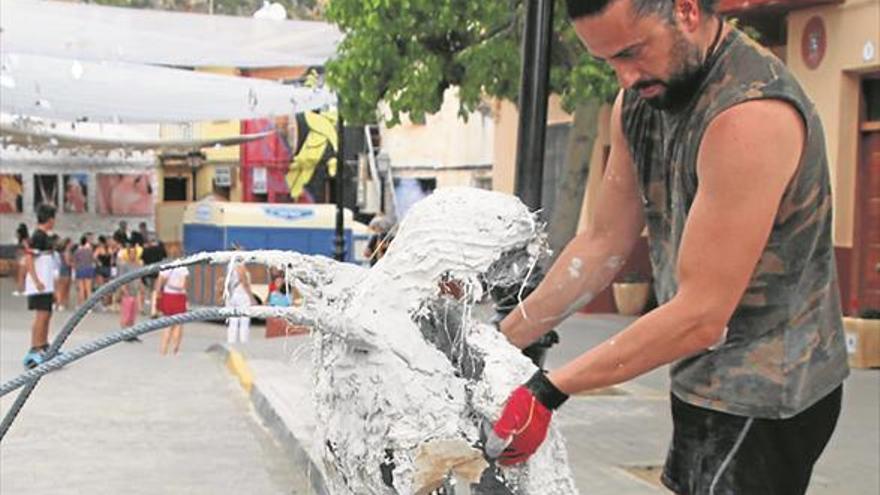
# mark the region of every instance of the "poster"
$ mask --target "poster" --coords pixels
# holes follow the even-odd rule
[[[23,206],[23,183],[21,174],[0,174],[0,214],[9,213],[18,213],[22,212]]]
[[[148,216],[153,214],[154,204],[153,191],[149,174],[96,174],[96,191],[97,213],[103,215],[130,216]]]
[[[58,193],[58,175],[50,175],[36,174],[34,177],[34,212],[41,204],[49,204],[57,209],[59,204]]]
[[[64,192],[63,199],[64,212],[69,213],[84,213],[87,211],[88,199],[88,175],[84,173],[79,173],[75,174],[63,174],[63,188]]]

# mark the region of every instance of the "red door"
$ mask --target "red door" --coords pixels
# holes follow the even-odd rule
[[[862,132],[862,157],[858,176],[859,190],[857,196],[858,220],[856,238],[858,250],[855,257],[854,280],[857,285],[857,302],[860,310],[873,309],[880,309],[880,129]]]

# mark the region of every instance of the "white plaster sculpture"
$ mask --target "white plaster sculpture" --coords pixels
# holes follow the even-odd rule
[[[306,306],[293,310],[311,322],[315,331],[313,355],[317,421],[327,485],[332,494],[428,494],[440,489],[445,493],[576,494],[561,436],[552,425],[543,447],[526,463],[512,468],[487,467],[478,446],[482,419],[496,420],[509,393],[534,373],[536,367],[489,324],[476,320],[472,310],[492,286],[510,286],[525,279],[538,261],[548,253],[540,225],[519,200],[509,195],[470,188],[441,189],[412,207],[383,258],[369,270],[314,257],[277,255],[260,258],[268,264],[288,267],[288,277],[305,293]]]

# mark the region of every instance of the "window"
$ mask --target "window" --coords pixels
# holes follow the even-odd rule
[[[187,201],[188,181],[187,177],[181,177],[173,176],[171,177],[165,177],[163,181],[163,201]]]
[[[872,79],[865,79],[862,83],[864,104],[865,108],[865,121],[872,122],[880,121],[880,78],[874,78]]]

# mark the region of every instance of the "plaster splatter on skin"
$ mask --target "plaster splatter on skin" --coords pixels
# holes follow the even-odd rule
[[[541,226],[516,197],[470,188],[441,189],[412,207],[385,256],[369,270],[316,257],[280,252],[239,253],[243,260],[283,267],[304,296],[305,306],[284,310],[291,320],[311,322],[316,332],[313,352],[317,431],[330,493],[339,494],[428,493],[440,483],[451,494],[455,478],[461,483],[473,482],[480,455],[476,448],[482,419],[496,420],[508,395],[537,369],[491,325],[479,322],[473,315],[473,306],[487,296],[487,288],[521,283],[532,266],[548,254]],[[472,486],[471,493],[484,493],[487,474],[497,493],[554,495],[576,493],[561,436],[552,425],[545,443],[526,464],[510,468],[491,468],[483,472],[483,482]]]
[[[575,257],[571,259],[568,269],[569,276],[574,279],[580,278],[581,274],[581,270],[583,263],[580,258]]]

